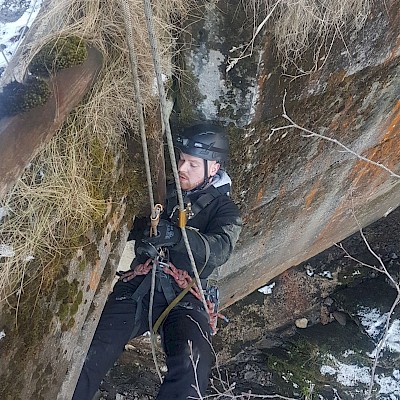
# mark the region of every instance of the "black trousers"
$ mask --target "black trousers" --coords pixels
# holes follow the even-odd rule
[[[168,371],[158,393],[157,400],[185,400],[189,397],[199,398],[199,391],[203,396],[208,385],[209,375],[213,361],[213,353],[209,342],[210,340],[208,320],[205,312],[199,309],[201,305],[193,296],[193,300],[187,307],[177,306],[172,309],[162,325],[161,332],[163,347],[166,354],[166,360]],[[139,336],[149,330],[148,321],[148,312],[149,294],[143,298],[143,308],[139,322],[135,324],[136,302],[128,297],[136,290],[141,279],[138,277],[129,282],[118,282],[109,296],[101,317],[85,361],[72,400],[91,400],[97,391],[102,380],[122,352],[126,343],[133,337]],[[154,296],[153,323],[168,305],[162,292],[156,291]],[[193,367],[191,356],[196,363],[198,359],[197,368]],[[132,336],[134,329],[137,333]]]

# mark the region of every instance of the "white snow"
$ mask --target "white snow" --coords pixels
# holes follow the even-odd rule
[[[376,340],[380,340],[385,328],[386,321],[389,313],[385,313],[381,315],[378,309],[370,309],[364,306],[358,313],[362,324],[366,332],[372,339]],[[387,336],[386,340],[385,349],[391,352],[395,352],[400,353],[400,320],[397,319],[392,321],[389,327]],[[375,351],[371,354],[369,354],[370,358],[375,356]]]
[[[331,272],[326,270],[319,274],[322,277],[326,277],[324,278],[332,279],[333,277],[332,278],[332,274]]]
[[[4,23],[0,23],[0,46],[3,50],[4,55],[0,51],[0,67],[7,67],[7,61],[9,62],[12,58],[16,51],[20,43],[19,36],[25,31],[27,27],[29,28],[36,17],[40,9],[43,0],[31,0],[30,5],[26,11],[18,20],[14,22]]]
[[[321,366],[320,370],[321,374],[326,375],[336,375],[336,380],[341,384],[348,387],[353,387],[359,384],[368,384],[370,380],[370,369],[367,367],[360,367],[356,365],[348,365],[339,361],[333,355],[329,354],[327,356],[328,364]]]
[[[354,387],[360,384],[367,385],[370,383],[370,367],[362,367],[355,365],[348,365],[339,361],[333,355],[329,354],[327,356],[327,364],[321,366],[320,371],[321,375],[329,375],[336,378],[334,379],[342,385],[349,387]],[[399,399],[400,391],[400,370],[394,369],[391,375],[380,374],[375,376],[375,383],[379,385],[379,394],[390,395],[389,399]]]
[[[12,246],[5,244],[0,244],[0,257],[12,257],[15,255],[15,251],[14,251]]]
[[[275,287],[276,283],[274,282],[270,284],[258,289],[258,291],[266,295],[272,293],[272,289]]]
[[[346,350],[342,355],[345,359],[346,358],[350,356],[350,355],[354,355],[355,353],[354,351],[349,349],[350,350]]]
[[[400,398],[400,370],[394,370],[392,376],[385,376],[381,374],[375,377],[375,381],[379,384],[380,388],[379,390],[379,394],[383,394],[390,395],[390,399],[396,400]]]
[[[2,340],[6,335],[3,329],[1,332],[0,330],[0,340]]]

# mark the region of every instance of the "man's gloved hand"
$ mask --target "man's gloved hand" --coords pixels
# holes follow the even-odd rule
[[[157,248],[164,247],[171,247],[175,245],[180,241],[181,237],[181,230],[176,225],[171,222],[167,220],[160,219],[157,228],[157,236],[143,238],[142,240],[153,245],[153,246]]]
[[[158,224],[157,229],[157,236],[143,238],[137,246],[136,251],[137,254],[142,254],[152,258],[156,257],[158,254],[156,250],[160,249],[162,247],[171,247],[175,245],[180,241],[181,237],[181,230],[175,225],[169,221],[161,219]]]

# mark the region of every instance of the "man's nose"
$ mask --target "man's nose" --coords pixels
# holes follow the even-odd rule
[[[187,162],[181,160],[178,164],[178,172],[186,172],[187,170]]]

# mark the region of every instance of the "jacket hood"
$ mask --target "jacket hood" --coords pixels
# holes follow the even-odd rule
[[[223,170],[219,170],[215,176],[213,178],[211,182],[211,185],[217,188],[222,192],[228,195],[229,197],[230,193],[231,187],[232,182],[230,176]]]

